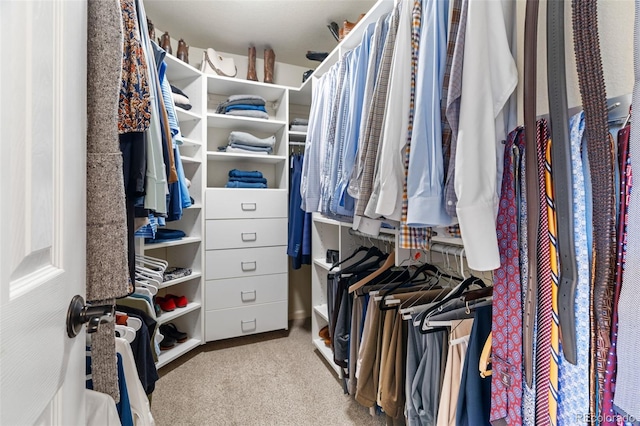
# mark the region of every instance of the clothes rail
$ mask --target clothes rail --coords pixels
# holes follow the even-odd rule
[[[392,243],[395,244],[396,240],[396,239],[395,235],[388,235],[380,234],[377,236],[370,235],[353,229],[349,229],[349,234],[353,236],[356,236],[364,238],[386,242]]]

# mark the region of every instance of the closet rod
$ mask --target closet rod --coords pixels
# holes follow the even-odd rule
[[[305,142],[300,142],[290,141],[289,144],[291,146],[305,146]]]
[[[349,232],[349,234],[353,236],[357,236],[365,238],[373,239],[377,240],[391,243],[395,243],[396,239],[394,235],[389,235],[379,234],[378,236],[374,236],[367,234],[361,232],[350,228],[348,232]]]
[[[449,245],[442,243],[435,243],[430,246],[429,250],[431,251],[440,253],[446,255],[451,255],[463,257],[465,253],[464,247]]]

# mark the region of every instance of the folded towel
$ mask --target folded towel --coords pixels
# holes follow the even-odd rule
[[[308,125],[308,119],[300,118],[294,118],[291,124],[296,125]]]
[[[264,106],[254,105],[242,104],[240,104],[236,105],[226,106],[225,111],[227,114],[229,111],[240,110],[261,111],[266,113],[266,109]]]
[[[258,95],[248,94],[240,94],[236,95],[231,95],[227,100],[227,102],[232,102],[240,100],[258,100],[263,102],[263,105],[266,104],[266,100],[262,97]]]
[[[225,187],[230,188],[267,188],[267,185],[263,183],[255,183],[241,182],[236,181],[232,182],[228,182],[225,186]]]
[[[266,184],[267,182],[266,178],[245,177],[231,177],[227,180],[230,182],[235,182],[256,183],[262,183]]]
[[[250,133],[237,131],[230,132],[228,140],[230,144],[239,143],[244,145],[248,145],[266,147],[272,147],[275,145],[276,139],[275,135],[267,138],[258,138]]]
[[[233,143],[228,145],[228,147],[247,150],[248,151],[259,153],[260,152],[265,152],[271,154],[273,150],[273,148],[272,147],[268,147],[256,146],[238,143]]]
[[[224,113],[227,107],[231,106],[240,105],[244,105],[265,106],[266,104],[265,100],[255,99],[239,99],[241,100],[230,101],[226,101],[219,104],[216,109],[216,113]]]
[[[227,115],[238,116],[253,117],[251,118],[269,119],[269,117],[268,113],[262,111],[248,110],[233,110],[226,113]]]
[[[308,125],[291,125],[290,127],[290,131],[301,132],[307,132],[308,130]]]
[[[262,155],[269,155],[269,152],[265,151],[254,151],[249,149],[239,148],[231,146],[227,146],[225,150],[225,152],[230,153],[249,154]]]
[[[246,171],[237,169],[233,169],[229,171],[228,176],[230,177],[234,177],[239,178],[244,177],[263,178],[263,176],[262,172],[258,171]]]
[[[178,104],[190,104],[190,102],[189,98],[183,95],[176,93],[172,93],[172,96],[174,103]]]

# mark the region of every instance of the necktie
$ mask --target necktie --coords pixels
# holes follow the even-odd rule
[[[637,349],[640,345],[640,327],[638,327],[637,308],[640,304],[640,202],[638,191],[632,191],[629,202],[628,216],[626,266],[618,307],[618,338],[617,342],[618,370],[614,403],[619,407],[636,418],[640,418],[640,400],[637,396],[637,390],[640,385],[640,370],[637,365]],[[634,52],[634,71],[635,81],[633,95],[634,106],[640,104],[640,1],[635,1]],[[630,139],[630,149],[631,169],[640,170],[640,126],[632,125]]]
[[[505,421],[510,425],[522,425],[522,313],[517,212],[519,207],[516,203],[516,179],[521,153],[524,149],[524,128],[518,128],[509,134],[505,147],[504,164],[500,204],[497,220],[497,233],[500,255],[500,266],[494,273],[494,288],[492,334],[492,363],[491,410],[490,421]]]
[[[549,248],[551,273],[551,306],[552,310],[551,321],[550,360],[548,391],[548,412],[549,424],[552,426],[557,426],[558,400],[558,363],[560,354],[559,341],[558,294],[558,274],[559,270],[558,266],[557,239],[557,229],[554,200],[551,158],[551,149],[552,143],[549,139],[545,152],[545,179],[547,199],[547,208],[550,244]]]
[[[615,225],[613,148],[610,139],[607,120],[608,116],[605,87],[600,50],[598,28],[597,0],[572,0],[574,44],[580,90],[585,116],[586,132],[588,136],[588,153],[591,170],[593,198],[594,269],[593,278],[593,294],[596,331],[596,376],[591,378],[592,383],[597,380],[597,390],[591,396],[590,412],[594,416],[601,414],[601,405],[603,397],[605,366],[609,348],[610,340],[614,260],[615,256]]]
[[[412,34],[411,41],[412,45],[411,64],[411,83],[410,106],[409,126],[407,142],[405,150],[404,167],[404,179],[401,216],[400,237],[400,244],[402,248],[424,248],[427,240],[427,231],[423,228],[416,228],[407,226],[407,210],[408,206],[407,189],[407,182],[410,151],[414,115],[416,78],[418,59],[418,51],[420,40],[420,35],[422,8],[422,4],[421,0],[414,0],[412,16]]]
[[[580,113],[571,118],[571,163],[573,191],[573,218],[575,255],[577,270],[577,285],[575,293],[574,306],[576,337],[576,364],[571,364],[560,356],[559,375],[559,393],[558,424],[572,426],[589,411],[589,354],[590,296],[589,265],[586,234],[586,211],[585,186],[582,163],[581,150],[584,127],[584,113]],[[564,351],[564,338],[561,347]]]
[[[537,317],[535,374],[536,394],[536,420],[539,424],[546,422],[549,417],[549,389],[552,309],[551,292],[552,279],[550,266],[550,234],[548,217],[550,199],[547,194],[545,153],[548,140],[548,130],[546,120],[540,119],[536,126],[538,173],[540,192],[540,205],[545,207],[540,209],[540,220],[538,232],[537,255],[538,263],[538,306]]]
[[[628,203],[631,191],[632,181],[631,165],[629,155],[629,138],[630,128],[628,126],[618,131],[620,178],[620,200],[618,218],[618,225],[616,270],[614,291],[611,342],[606,367],[603,402],[603,426],[612,426],[616,425],[615,413],[613,409],[613,402],[616,378],[617,350],[616,346],[618,327],[618,307],[625,264],[626,244],[627,215]]]

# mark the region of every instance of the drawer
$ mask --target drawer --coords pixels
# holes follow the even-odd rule
[[[275,330],[288,328],[288,308],[286,300],[281,302],[271,303],[237,308],[212,311],[207,311],[205,315],[205,337],[206,341],[210,341],[223,339]]]
[[[288,260],[286,254],[286,246],[222,250],[209,250],[205,252],[206,270],[205,280],[273,274],[286,273],[288,268]]]
[[[288,231],[286,218],[273,218],[269,219],[249,219],[227,220],[206,220],[206,250],[252,247],[277,246],[287,245],[287,239]]]
[[[214,310],[241,307],[287,300],[288,292],[288,274],[274,274],[264,276],[236,278],[206,281],[205,288],[205,305],[207,310]]]
[[[277,217],[286,218],[288,214],[288,196],[286,190],[250,189],[241,189],[211,188],[206,190],[205,211],[205,219],[231,219],[254,218],[270,218]]]

